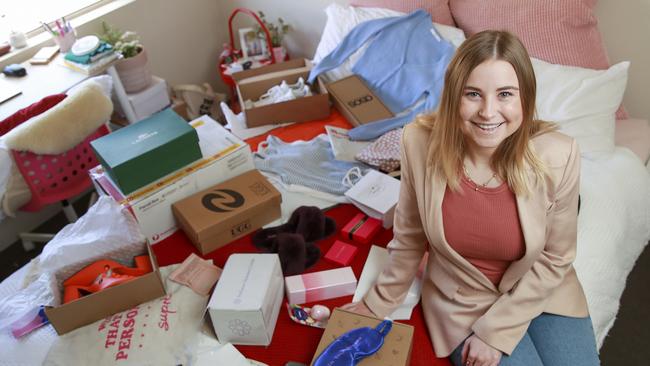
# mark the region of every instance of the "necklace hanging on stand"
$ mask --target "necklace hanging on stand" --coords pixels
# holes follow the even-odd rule
[[[474,190],[479,192],[479,188],[487,188],[487,186],[497,175],[497,173],[494,173],[485,183],[481,184],[480,185],[471,178],[465,164],[463,164],[463,168],[465,175],[470,182],[474,185]]]

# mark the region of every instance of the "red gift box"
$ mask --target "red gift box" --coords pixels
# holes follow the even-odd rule
[[[354,257],[358,249],[353,245],[337,240],[336,240],[332,246],[325,255],[325,259],[337,264],[348,266]]]
[[[363,213],[359,213],[349,222],[345,225],[341,231],[344,236],[350,239],[363,244],[368,244],[372,239],[382,228],[382,221],[369,217]]]

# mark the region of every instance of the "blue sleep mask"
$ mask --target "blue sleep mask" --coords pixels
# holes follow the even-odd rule
[[[351,366],[356,365],[363,359],[377,352],[382,346],[384,342],[384,338],[390,331],[392,327],[392,320],[384,320],[375,328],[366,327],[354,329],[347,332],[337,338],[319,355],[313,366]]]

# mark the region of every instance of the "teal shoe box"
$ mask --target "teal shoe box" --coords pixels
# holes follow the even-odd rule
[[[92,147],[98,159],[108,174],[119,187],[124,194],[128,194],[166,175],[202,158],[198,142],[198,135],[194,128],[170,108],[168,108],[143,120],[125,127],[91,142]]]

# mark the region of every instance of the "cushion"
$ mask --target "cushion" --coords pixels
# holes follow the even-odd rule
[[[603,70],[610,66],[594,13],[596,0],[529,0],[523,5],[521,0],[482,1],[468,0],[450,0],[450,9],[458,27],[462,29],[468,37],[485,29],[501,29],[513,32],[520,38],[531,56],[551,63]],[[627,113],[622,109],[617,113],[618,118],[627,118]]]
[[[354,0],[350,2],[352,6],[361,7],[369,7],[389,9],[405,13],[409,13],[418,9],[422,9],[431,14],[432,20],[434,22],[446,25],[454,26],[455,25],[449,6],[449,0]]]
[[[622,99],[626,84],[629,62],[621,62],[605,70],[596,70],[571,66],[552,64],[533,58],[532,62],[537,80],[537,94],[536,105],[538,118],[558,123],[561,131],[575,138],[580,146],[583,157],[587,157],[602,153],[611,153],[614,149],[615,119],[615,113]]]
[[[615,129],[615,142],[616,146],[620,146],[628,148],[640,158],[643,163],[648,162],[650,158],[650,124],[648,121],[639,119],[627,119],[623,120],[618,120]]]
[[[388,9],[378,8],[357,8],[333,3],[326,8],[327,21],[313,59],[315,63],[319,62],[337,47],[347,34],[357,25],[365,21],[381,18],[406,15],[404,13]],[[325,73],[326,80],[330,82],[338,80],[351,75],[352,73],[351,68],[363,54],[365,47],[361,47],[358,51],[351,55],[348,60],[337,68]],[[457,28],[441,24],[434,23],[434,26],[440,35],[457,47],[465,40],[464,32]]]
[[[16,127],[4,135],[5,145],[14,151],[28,151],[38,154],[61,154],[77,145],[109,119],[113,109],[112,101],[105,95],[102,86],[90,81],[49,110]]]
[[[66,98],[66,94],[55,94],[46,97],[35,103],[16,112],[2,121],[0,123],[0,136],[3,136],[15,127],[28,120],[42,113],[57,104],[65,98]]]

